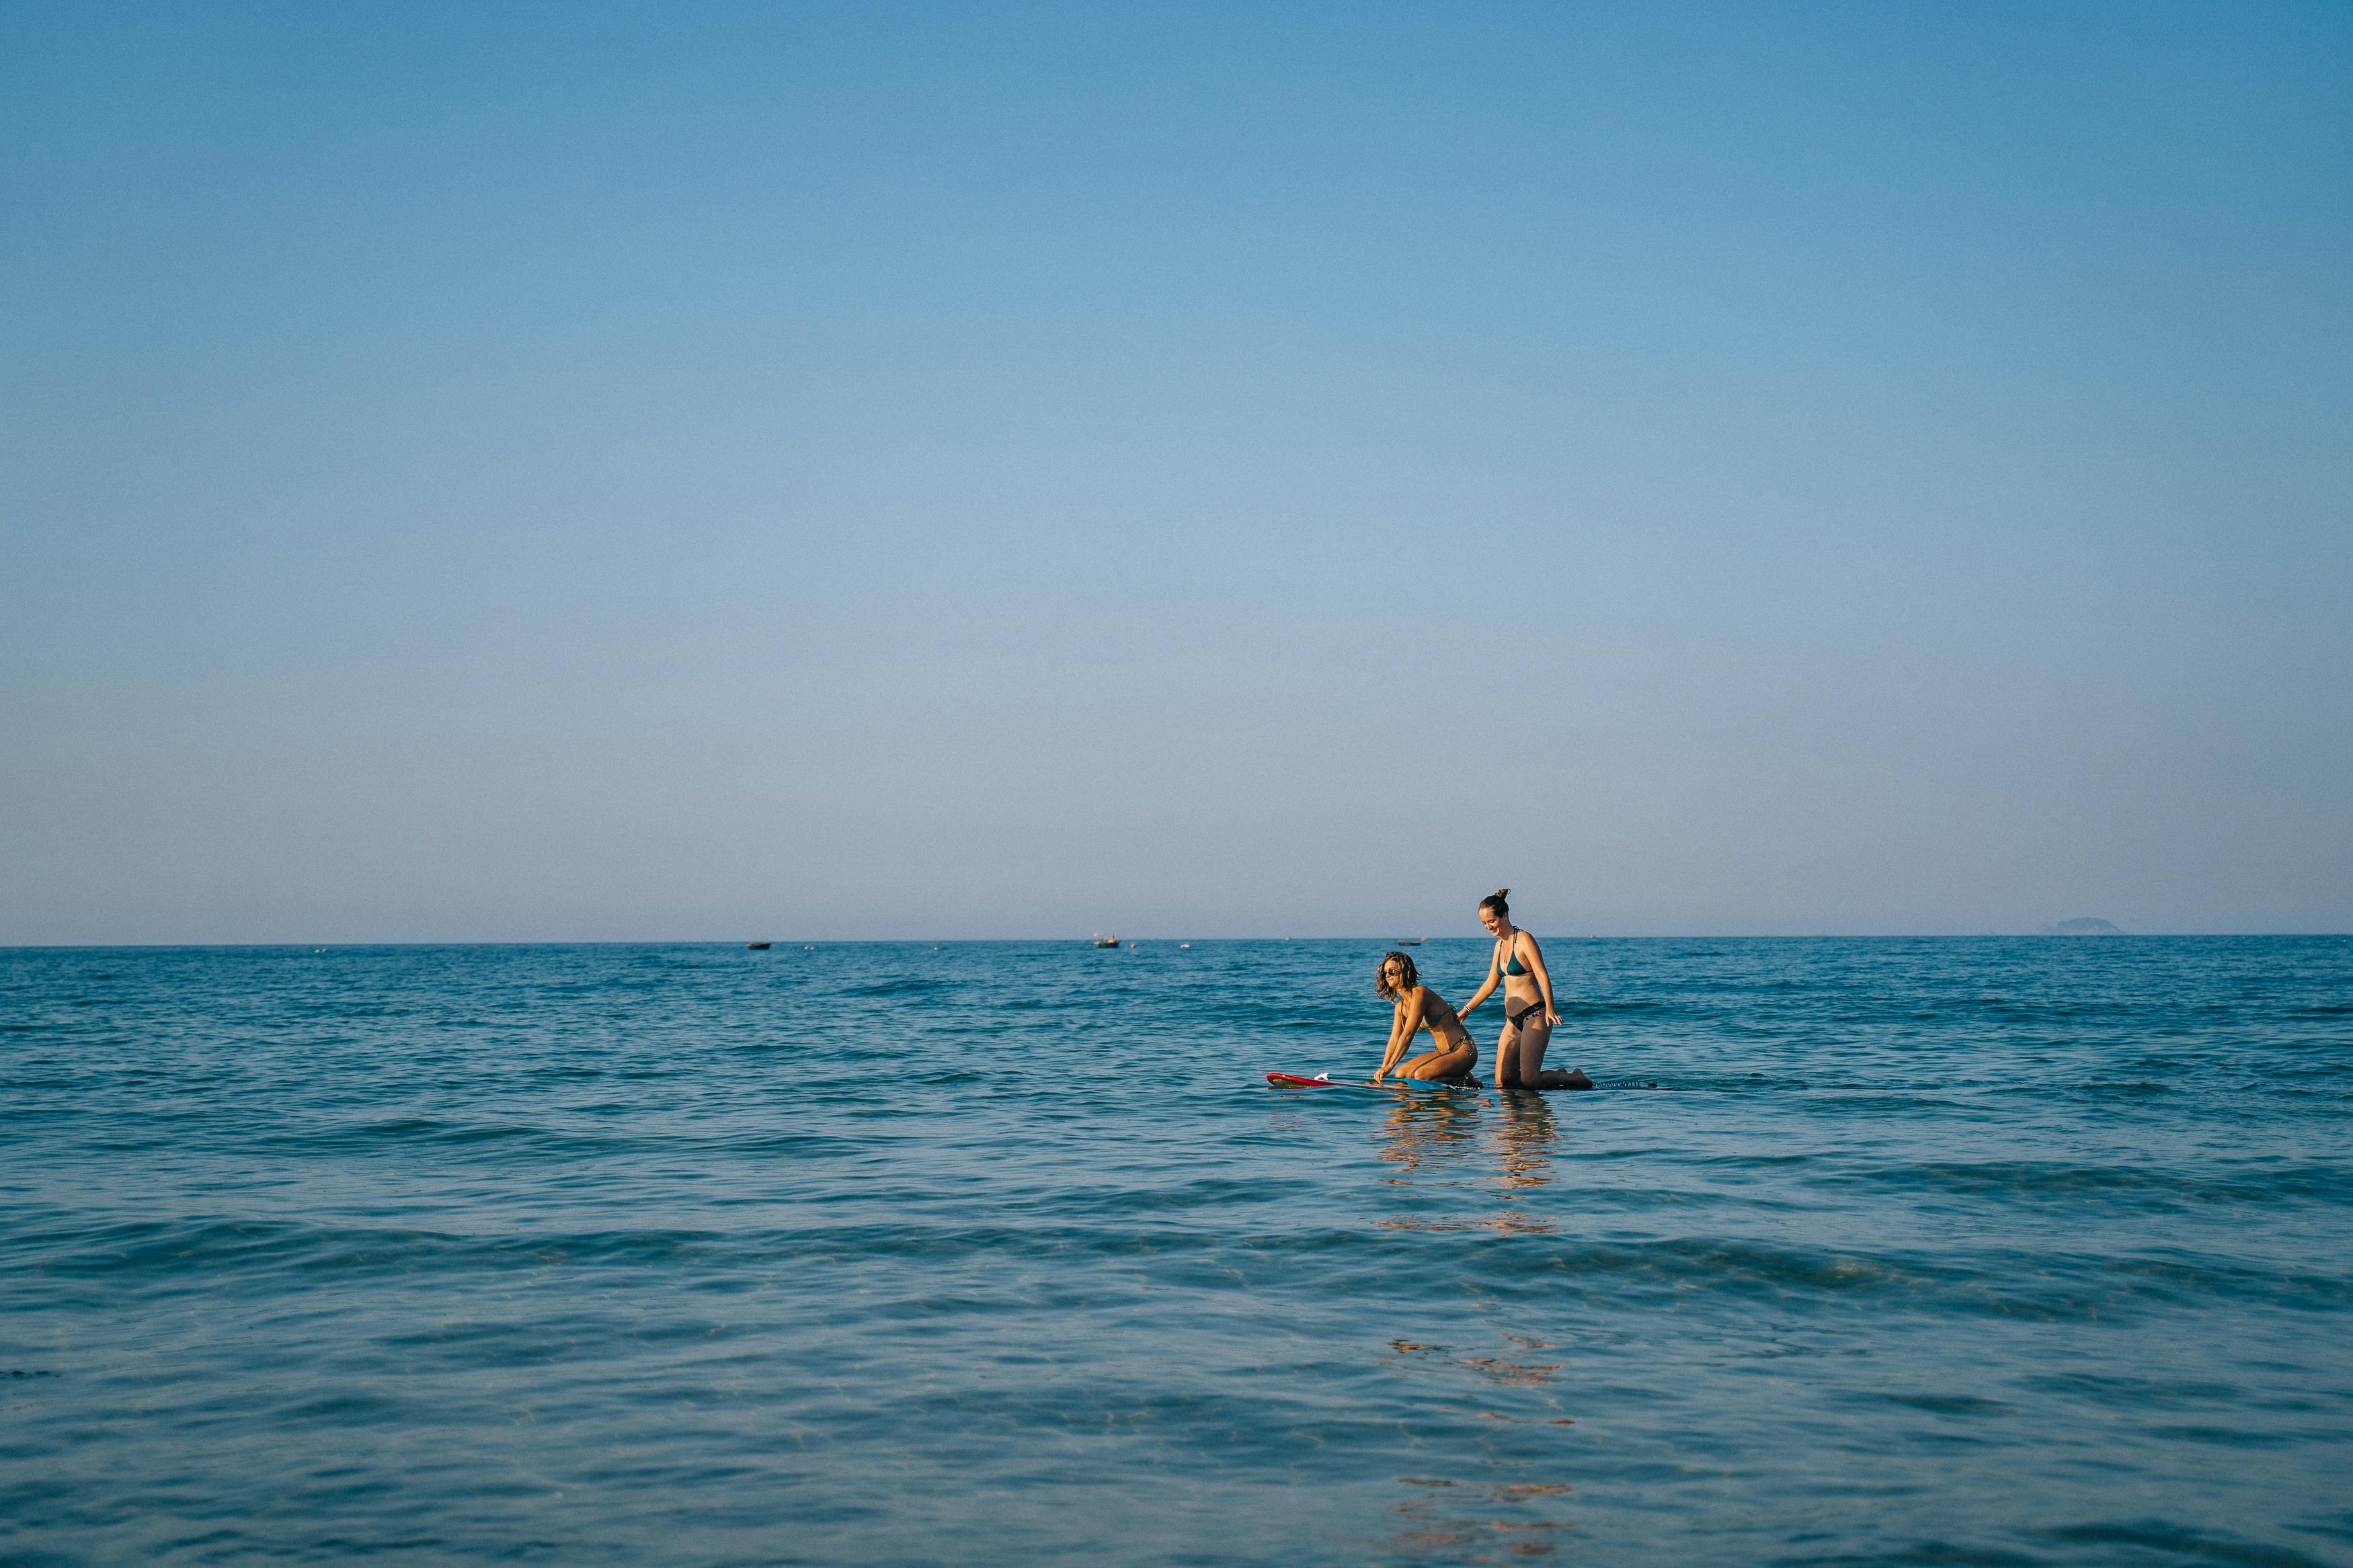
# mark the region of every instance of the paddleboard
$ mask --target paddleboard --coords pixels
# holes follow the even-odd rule
[[[1369,1079],[1333,1079],[1328,1073],[1311,1077],[1269,1070],[1265,1075],[1270,1086],[1309,1089],[1340,1088],[1385,1089],[1398,1087],[1482,1089],[1489,1086],[1477,1079],[1460,1081],[1394,1079],[1377,1084]],[[1588,1090],[1557,1089],[1543,1091],[1551,1094],[1635,1089],[1663,1090],[1664,1087],[1653,1081],[1624,1080],[1596,1080]]]
[[[1394,1079],[1377,1084],[1369,1079],[1333,1079],[1327,1074],[1308,1077],[1270,1070],[1265,1076],[1271,1086],[1315,1089],[1333,1088],[1386,1089],[1395,1087],[1417,1087],[1435,1089],[1480,1089],[1485,1087],[1474,1079],[1465,1081]]]

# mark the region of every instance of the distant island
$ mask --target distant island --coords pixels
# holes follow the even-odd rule
[[[2061,921],[2040,928],[2035,934],[2098,936],[2125,934],[2120,928],[2106,920],[2094,917],[2083,917]]]

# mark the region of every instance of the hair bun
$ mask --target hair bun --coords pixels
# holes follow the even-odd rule
[[[1500,900],[1507,897],[1509,891],[1509,888],[1499,888],[1493,896]]]

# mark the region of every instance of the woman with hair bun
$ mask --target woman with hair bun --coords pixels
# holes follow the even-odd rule
[[[1502,984],[1504,992],[1505,1025],[1499,1037],[1495,1082],[1498,1089],[1589,1089],[1593,1085],[1582,1071],[1546,1071],[1541,1065],[1552,1028],[1559,1022],[1549,976],[1535,938],[1511,922],[1505,889],[1500,889],[1479,902],[1479,916],[1495,942],[1487,978],[1457,1016],[1465,1019]]]
[[[1377,970],[1377,994],[1393,1002],[1392,1026],[1381,1065],[1371,1081],[1377,1083],[1394,1068],[1401,1079],[1465,1081],[1477,1060],[1477,1047],[1451,1005],[1420,981],[1412,959],[1400,950],[1386,952]],[[1433,1051],[1397,1065],[1417,1032],[1428,1028],[1435,1044]]]

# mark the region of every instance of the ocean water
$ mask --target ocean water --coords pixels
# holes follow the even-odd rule
[[[1665,1089],[1557,1095],[1268,1089],[1265,1069],[1369,1071],[1387,1027],[1368,942],[693,946],[6,951],[0,966],[0,1560],[10,1564],[392,1560],[573,1563],[2353,1563],[2353,942],[2344,939],[1619,942],[1549,939],[1567,1015],[1549,1061]],[[1484,969],[1484,942],[1420,949],[1425,978],[1459,1000]]]

